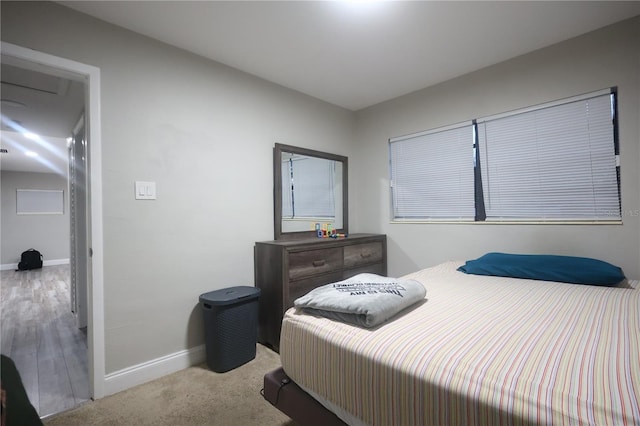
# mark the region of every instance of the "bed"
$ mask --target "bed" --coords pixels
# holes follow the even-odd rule
[[[604,425],[640,425],[640,292],[637,281],[625,281],[614,288],[525,279],[465,274],[457,270],[464,262],[452,261],[402,277],[415,280],[425,286],[426,297],[383,324],[372,328],[358,327],[291,308],[286,312],[282,327],[280,352],[284,377],[276,386],[278,393],[289,381],[336,414],[340,422],[355,425],[581,424]],[[313,424],[309,419],[293,418],[301,424]],[[308,409],[313,419],[316,411]]]

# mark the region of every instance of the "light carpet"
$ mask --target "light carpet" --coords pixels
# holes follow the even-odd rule
[[[88,402],[77,408],[45,419],[46,426],[132,425],[244,425],[295,426],[295,423],[267,402],[261,395],[264,374],[280,366],[280,359],[278,354],[258,343],[256,358],[248,363],[226,373],[214,373],[204,364],[192,367],[98,400]]]

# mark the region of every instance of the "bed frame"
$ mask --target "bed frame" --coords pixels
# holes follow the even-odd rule
[[[271,404],[300,425],[311,426],[345,426],[347,425],[332,412],[326,408],[302,389],[288,377],[281,367],[268,373],[264,377],[264,382],[263,397]]]

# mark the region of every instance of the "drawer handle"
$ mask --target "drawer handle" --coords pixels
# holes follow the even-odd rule
[[[371,257],[371,253],[360,253],[361,258],[367,258]]]
[[[325,260],[315,260],[317,261],[313,261],[312,263],[314,267],[320,267],[325,265]]]

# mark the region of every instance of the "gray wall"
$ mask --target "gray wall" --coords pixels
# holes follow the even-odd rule
[[[253,285],[253,242],[273,239],[272,152],[275,141],[351,156],[349,149],[354,135],[353,113],[100,21],[53,3],[27,2],[2,2],[1,37],[5,41],[101,68],[101,89],[104,241],[104,285],[106,372],[109,373],[204,343],[201,312],[197,304],[199,294],[228,286]],[[136,180],[157,182],[157,201],[135,201],[133,187]]]
[[[388,234],[389,275],[399,275],[449,260],[463,260],[476,257],[490,251],[503,251],[519,253],[550,253],[594,257],[612,262],[622,267],[628,277],[640,278],[639,262],[639,175],[638,171],[640,130],[640,17],[564,42],[361,111],[357,115],[357,146],[350,161],[352,188],[358,188],[350,205],[354,230],[371,230]],[[601,89],[618,85],[621,159],[623,225],[547,225],[465,224],[390,224],[390,194],[388,186],[388,138],[399,136]]]
[[[22,251],[33,248],[41,252],[45,261],[69,259],[69,230],[70,226],[67,181],[67,177],[55,174],[2,171],[0,176],[1,186],[1,219],[0,230],[1,234],[0,259],[2,265],[18,264]],[[16,210],[16,189],[64,190],[64,214],[52,215],[17,215]]]

